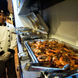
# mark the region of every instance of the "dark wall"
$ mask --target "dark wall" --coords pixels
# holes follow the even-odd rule
[[[62,1],[65,1],[63,0],[36,0],[39,2],[39,6],[41,10],[45,9],[49,7],[58,3]]]
[[[45,9],[49,7],[58,3],[62,1],[65,1],[63,0],[26,0],[26,5],[27,3],[26,7],[32,7],[35,3],[39,6],[36,6],[41,10]]]
[[[0,0],[0,12],[2,9],[7,16],[9,13],[8,8],[8,4],[7,0]]]

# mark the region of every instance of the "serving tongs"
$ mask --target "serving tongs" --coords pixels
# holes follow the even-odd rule
[[[30,71],[37,71],[41,72],[39,71],[50,72],[48,73],[56,71],[62,71],[68,69],[70,67],[69,64],[66,65],[62,68],[56,68],[52,67],[54,68],[50,67],[46,67],[42,66],[44,64],[42,63],[26,63],[25,70]]]

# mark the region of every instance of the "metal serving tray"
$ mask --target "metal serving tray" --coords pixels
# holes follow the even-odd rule
[[[36,57],[28,44],[28,41],[25,41],[25,47],[26,47],[31,58],[34,64],[35,63],[39,63],[38,59]]]
[[[75,51],[78,56],[78,47],[73,45],[70,45],[70,44],[63,41],[58,40],[58,39],[53,38],[51,39],[37,39],[29,41],[25,41],[25,45],[27,49],[29,54],[33,61],[33,63],[26,63],[25,69],[28,71],[34,71],[38,72],[36,71],[41,72],[48,72],[48,76],[50,74],[51,77],[49,78],[56,76],[57,74],[57,76],[61,76],[61,78],[70,78],[71,76],[71,78],[75,76],[77,78],[78,76],[78,69],[74,70],[69,70],[68,68],[70,67],[69,64],[66,65],[62,68],[46,67],[41,66],[41,65],[36,57],[33,52],[31,48],[28,43],[29,42],[38,41],[51,40],[51,41],[54,40],[58,41],[59,43],[63,43],[67,46]],[[51,76],[51,75],[52,75],[53,76]]]
[[[26,41],[24,43],[27,49],[29,54],[31,57],[32,59],[33,57],[32,61],[33,59],[33,62],[38,63],[39,63],[39,62],[35,55],[34,54],[34,53],[28,43],[28,42],[41,41],[47,41],[45,40],[52,41],[57,41],[58,43],[62,43],[66,45],[68,47],[74,50],[76,55],[78,55],[78,47],[74,45],[70,45],[70,44],[60,40],[53,38],[49,39],[51,38],[47,39],[37,39]]]
[[[58,71],[62,71],[66,70],[69,66],[69,64],[66,65],[62,68],[58,68],[46,67],[41,66],[41,63],[27,63],[25,67],[25,70],[30,71],[35,71],[40,72],[41,71],[50,73],[53,72]]]
[[[29,40],[29,42],[40,41],[47,41],[45,40],[52,41],[57,41],[58,43],[62,43],[66,45],[68,47],[74,50],[78,56],[78,46],[73,45],[63,41],[59,40],[55,38],[48,38],[50,39],[47,38],[45,39],[39,39]],[[28,42],[27,41],[27,43],[28,43]]]
[[[37,65],[33,65],[35,63],[39,63],[38,59],[37,58],[31,48],[28,43],[28,41],[26,41],[25,40],[25,45],[31,58],[32,58],[33,64],[31,64],[32,66],[30,67],[33,68],[33,72],[34,71],[38,71],[36,70],[41,71],[47,71],[45,70],[49,71],[53,71],[56,70],[56,71],[60,70],[64,70],[68,68],[70,66],[68,64],[63,67],[64,68],[59,68],[49,67],[45,67]],[[54,39],[38,39],[29,41],[30,42],[36,41],[40,41],[51,40],[51,41],[54,40],[58,41],[59,43],[63,43],[67,45],[67,46],[75,50],[76,52],[76,54],[78,54],[77,47],[75,45],[74,48],[71,47],[74,45],[69,45],[69,44],[59,40],[52,38]],[[32,70],[31,68],[30,71],[31,70]]]

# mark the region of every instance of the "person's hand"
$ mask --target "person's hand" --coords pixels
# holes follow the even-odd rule
[[[7,61],[10,57],[11,53],[9,52],[5,52],[1,57],[0,55],[0,60],[5,61]]]

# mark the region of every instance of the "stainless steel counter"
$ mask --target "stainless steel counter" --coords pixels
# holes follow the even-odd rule
[[[25,67],[26,63],[31,62],[26,51],[26,50],[21,44],[19,40],[18,35],[17,38],[18,50],[19,52],[18,53],[20,65],[21,71],[21,78],[36,78],[40,76],[40,72],[30,72],[25,70]],[[31,75],[30,76],[30,74],[31,74]]]

